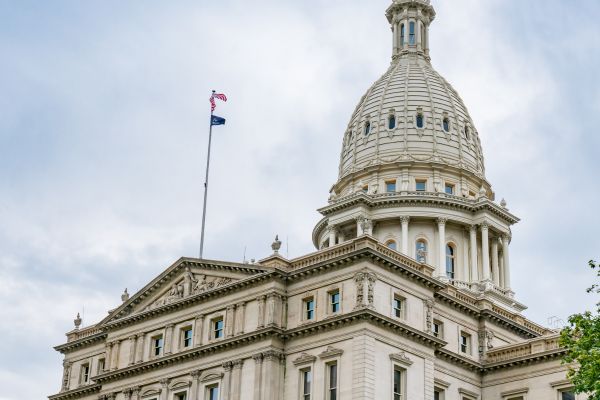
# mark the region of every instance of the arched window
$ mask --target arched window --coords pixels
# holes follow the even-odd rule
[[[365,136],[369,135],[371,130],[371,125],[369,121],[368,120],[365,124],[364,131]]]
[[[455,277],[455,249],[452,244],[447,244],[446,249],[446,274],[449,279],[454,279]]]
[[[447,117],[443,119],[443,128],[445,132],[449,132],[450,130],[450,122],[448,118]]]
[[[424,127],[424,117],[422,113],[418,113],[416,117],[416,122],[417,128],[421,128],[420,129]]]
[[[396,119],[394,115],[389,115],[388,120],[388,128],[390,129],[394,129],[396,126]]]
[[[401,47],[404,47],[405,39],[405,25],[403,24],[401,24],[400,31],[400,41]]]
[[[427,263],[428,248],[427,243],[424,239],[420,239],[416,241],[416,246],[415,255],[416,255],[415,259],[419,262],[423,263]]]
[[[415,45],[415,22],[410,22],[409,27],[409,44],[411,45]]]
[[[397,243],[393,240],[388,240],[385,244],[387,247],[393,250],[397,250]]]

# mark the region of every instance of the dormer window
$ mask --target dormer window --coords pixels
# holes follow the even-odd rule
[[[423,113],[419,112],[416,117],[416,124],[417,128],[422,129],[424,126],[424,117]]]
[[[443,129],[445,132],[449,132],[450,130],[450,122],[448,117],[445,117],[443,120]]]
[[[412,46],[414,46],[416,42],[415,33],[415,22],[410,22],[409,27],[409,44]]]
[[[365,136],[368,136],[370,134],[371,130],[371,125],[369,121],[368,120],[365,124],[364,128],[364,132]]]
[[[395,129],[396,125],[396,119],[394,115],[389,115],[388,120],[388,128],[391,129]]]

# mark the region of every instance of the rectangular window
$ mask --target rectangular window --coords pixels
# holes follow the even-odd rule
[[[219,388],[218,384],[216,384],[214,385],[208,386],[206,389],[207,400],[219,400]]]
[[[102,358],[98,360],[97,371],[96,373],[97,375],[102,373],[103,371],[104,373],[105,365],[105,360],[106,359]]]
[[[339,290],[335,290],[337,291],[332,292],[329,294],[330,302],[330,309],[331,313],[336,313],[340,311],[340,294]]]
[[[182,329],[182,343],[184,348],[190,347],[192,346],[193,336],[193,331],[191,327],[187,327]]]
[[[393,308],[394,316],[397,318],[401,318],[403,317],[404,299],[400,297],[396,296],[395,296],[393,300]]]
[[[455,185],[446,183],[448,184],[445,184],[445,193],[448,194],[453,195],[455,192]]]
[[[462,332],[461,331],[460,340],[460,351],[465,354],[470,354],[471,352],[471,346],[470,342],[471,338],[469,334]]]
[[[182,393],[178,393],[174,395],[174,400],[186,400],[187,398],[187,393],[183,392]]]
[[[89,379],[90,367],[89,363],[88,363],[81,365],[80,382],[80,383],[85,384],[89,382]]]
[[[574,392],[570,390],[560,391],[561,396],[560,399],[563,400],[575,400],[576,398]]]
[[[409,44],[411,45],[415,45],[415,22],[410,22],[409,25]]]
[[[338,376],[338,369],[337,362],[334,362],[327,365],[328,380],[327,381],[327,400],[337,400]]]
[[[443,336],[443,325],[442,323],[438,321],[434,321],[433,324],[432,328],[433,332],[432,332],[434,336],[438,338],[442,338]]]
[[[302,389],[302,400],[310,400],[311,398],[312,375],[312,371],[310,369],[306,369],[301,371]]]
[[[224,322],[222,317],[215,319],[212,322],[212,328],[213,339],[218,339],[223,337],[223,334]]]
[[[404,400],[404,393],[403,370],[397,367],[394,368],[393,385],[393,400]]]
[[[304,314],[305,320],[313,320],[314,318],[314,308],[315,304],[314,302],[314,298],[311,297],[304,300],[304,309],[305,313]]]
[[[163,336],[161,335],[157,336],[152,339],[153,348],[153,352],[154,356],[159,356],[162,354],[163,348]]]
[[[364,185],[362,189],[363,193],[367,194],[368,193],[368,189],[369,189],[367,185]]]
[[[386,186],[386,190],[389,194],[390,193],[396,192],[396,181],[389,181],[385,182]]]
[[[426,191],[426,180],[417,180],[416,183],[416,191],[418,191],[422,192]]]
[[[444,400],[444,394],[443,390],[436,388],[434,390],[434,400]]]

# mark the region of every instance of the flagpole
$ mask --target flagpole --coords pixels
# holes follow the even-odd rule
[[[209,176],[210,156],[211,151],[212,131],[213,126],[212,121],[214,111],[211,109],[210,125],[209,132],[209,138],[208,145],[207,158],[206,173],[204,187],[204,199],[202,221],[201,236],[199,254],[199,258],[202,259],[203,255],[204,238],[205,230],[205,224],[207,203],[208,181]],[[213,95],[215,92],[213,89]]]

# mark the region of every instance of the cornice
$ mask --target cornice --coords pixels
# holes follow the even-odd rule
[[[537,353],[497,362],[493,363],[484,363],[484,372],[491,372],[496,370],[517,367],[546,361],[550,361],[563,356],[568,351],[563,348],[559,348]]]
[[[90,385],[87,385],[74,389],[49,396],[48,397],[49,400],[63,400],[79,398],[83,396],[99,392],[102,386],[99,384],[94,384]]]
[[[482,317],[500,324],[505,326],[522,335],[526,335],[530,338],[537,338],[541,336],[538,332],[528,328],[523,325],[511,320],[492,310],[488,309],[483,309],[480,313]]]
[[[474,370],[479,372],[483,372],[483,367],[481,363],[469,358],[458,354],[443,348],[439,348],[441,349],[436,349],[435,354],[440,358],[450,362],[456,365],[459,365],[470,370]]]
[[[94,380],[100,384],[109,382],[127,377],[138,375],[141,373],[157,369],[161,367],[199,358],[206,354],[222,351],[260,340],[269,337],[278,337],[282,335],[282,329],[277,327],[268,327],[257,331],[197,347],[189,350],[151,360],[135,365],[119,369],[96,376]]]
[[[54,347],[55,350],[64,353],[71,350],[81,347],[85,347],[91,345],[95,343],[103,340],[107,337],[107,333],[105,331],[83,338],[70,342],[65,343]]]

